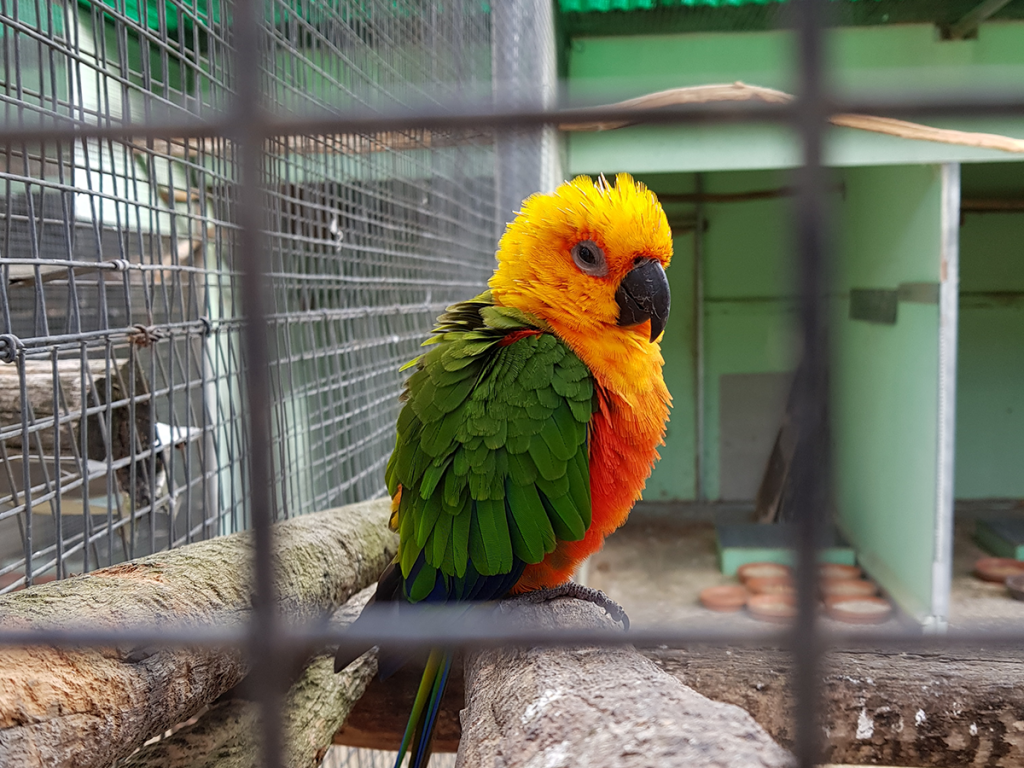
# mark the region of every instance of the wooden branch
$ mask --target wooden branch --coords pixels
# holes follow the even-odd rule
[[[734,706],[711,701],[685,686],[631,648],[576,648],[561,649],[513,648],[483,651],[468,658],[466,668],[467,699],[457,766],[585,765],[597,768],[661,765],[739,766],[789,766],[791,758],[748,714]],[[526,620],[546,627],[599,628],[612,623],[597,606],[576,600],[558,600],[540,605],[518,605],[512,609]]]
[[[950,130],[896,119],[860,114],[836,114],[828,119],[833,125],[889,135],[900,138],[958,145],[1017,153],[1024,153],[1024,140],[995,134]],[[790,103],[794,96],[779,90],[734,82],[736,83],[683,87],[656,92],[613,104],[611,108],[632,109],[653,109],[697,103],[754,102],[777,104]],[[624,120],[587,123],[560,124],[560,130],[574,132],[589,132],[611,130],[632,125],[631,120]]]
[[[104,649],[70,650],[37,647],[0,649],[0,765],[102,767],[140,747],[146,739],[190,718],[243,678],[248,666],[240,653],[209,649]],[[0,628],[9,629],[86,626],[93,628],[169,624],[191,626],[243,622],[250,613],[253,540],[248,532],[186,546],[79,577],[32,588],[0,598]],[[357,591],[372,583],[395,553],[395,537],[387,528],[391,502],[379,500],[298,518],[275,525],[277,584],[283,614],[293,621],[311,621],[336,608]]]
[[[854,652],[831,653],[823,681],[822,725],[825,757],[832,762],[924,766],[1015,766],[1024,762],[1024,661],[1020,654],[950,652],[921,654]],[[794,738],[789,682],[792,664],[785,653],[776,650],[702,647],[689,650],[651,650],[642,652],[661,668],[706,697],[742,707],[780,744],[791,747]],[[379,749],[397,749],[419,678],[419,669],[409,669],[402,676],[382,682],[374,679],[335,738],[335,743]],[[464,680],[458,665],[453,672],[439,720],[435,751],[456,751],[461,734],[459,711],[465,698]]]
[[[377,671],[376,651],[369,651],[339,674],[334,673],[333,652],[317,656],[309,662],[299,679],[290,689],[283,704],[283,764],[292,768],[314,768],[319,765],[333,738]],[[254,702],[239,698],[227,698],[216,703],[194,723],[178,730],[170,736],[151,743],[121,763],[119,768],[257,768],[261,763],[261,731],[259,725],[259,708]],[[367,588],[351,599],[335,613],[331,623],[337,628],[353,622],[375,590],[375,585]]]
[[[1017,653],[949,650],[940,653],[900,654],[869,652],[837,652],[828,656],[820,709],[826,758],[829,762],[926,766],[1018,766],[1024,763],[1024,657]],[[742,707],[781,744],[790,745],[794,737],[788,680],[793,662],[781,651],[733,648],[698,648],[691,651],[663,650],[649,653],[662,669],[706,696]]]
[[[0,364],[0,430],[10,435],[5,438],[8,455],[19,458],[21,454],[22,401],[18,366],[11,364]],[[26,395],[36,421],[52,421],[54,413],[54,388],[53,365],[52,361],[25,360]],[[60,359],[57,364],[58,404],[60,415],[82,413],[81,359]],[[72,444],[76,439],[77,418],[74,423],[65,423],[61,429],[62,454],[72,456]],[[88,361],[87,387],[94,379],[105,376],[105,362],[100,360]],[[54,447],[54,434],[52,426],[38,431],[42,451],[51,452]],[[33,438],[30,443],[31,455],[37,455],[37,444]]]

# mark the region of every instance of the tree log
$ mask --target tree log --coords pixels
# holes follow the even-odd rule
[[[789,766],[792,758],[746,713],[737,706],[711,701],[682,684],[632,648],[575,648],[508,648],[479,652],[468,657],[466,667],[467,706],[462,715],[463,735],[456,764],[461,768],[521,766],[589,766],[596,768],[661,765],[740,766]],[[527,621],[545,627],[600,628],[612,623],[598,607],[579,600],[559,600],[540,605],[519,604],[511,608]]]
[[[16,427],[18,431],[6,438],[8,451],[21,451],[22,406],[19,368],[12,364],[0,364],[0,429]],[[53,363],[49,361],[25,360],[26,395],[36,421],[52,420],[54,415]],[[82,413],[81,359],[58,359],[57,366],[60,415]],[[61,441],[66,455],[73,455],[70,446],[76,440],[75,429],[77,422],[66,424],[61,428]],[[101,360],[92,360],[88,363],[87,386],[98,377],[105,376],[106,364]],[[54,433],[52,427],[39,430],[39,438],[43,452],[52,452],[54,445]],[[31,454],[36,455],[37,445],[33,440],[30,445]]]
[[[292,768],[314,768],[319,765],[334,736],[377,672],[376,651],[368,651],[339,674],[334,673],[333,648],[330,652],[313,657],[288,693],[283,705],[283,764]],[[172,735],[149,744],[120,764],[118,768],[256,768],[260,765],[261,751],[259,708],[254,702],[239,698],[226,698],[217,702],[194,723],[178,730]],[[376,588],[372,586],[366,588],[338,610],[331,621],[335,627],[347,626],[355,619]]]
[[[1019,766],[1024,764],[1024,660],[1019,653],[949,650],[937,653],[834,652],[827,657],[820,710],[826,759],[834,763],[877,763],[919,766]],[[695,648],[691,651],[663,650],[650,653],[661,668],[710,698],[741,706],[781,744],[790,745],[794,736],[788,679],[793,665],[788,655],[780,651],[751,649]]]
[[[115,759],[129,755],[151,737],[191,717],[245,677],[249,665],[240,652],[195,648],[167,649],[98,649],[74,650],[34,647],[0,649],[0,765],[89,767],[104,768]],[[0,598],[0,626],[7,629],[79,626],[122,627],[169,623],[180,627],[242,622],[250,615],[253,539],[248,532],[194,544],[67,580],[41,585]],[[386,529],[391,503],[383,499],[289,520],[275,526],[277,583],[282,613],[292,621],[309,621],[325,615],[376,579],[396,550],[395,536]]]
[[[952,650],[939,653],[834,652],[827,657],[821,709],[824,755],[831,762],[923,766],[1018,766],[1024,764],[1024,661],[1019,654],[980,651],[973,653]],[[780,744],[791,747],[794,736],[789,678],[793,666],[785,652],[765,649],[696,647],[690,650],[650,650],[642,652],[667,672],[706,697],[743,707]],[[395,684],[374,680],[336,737],[334,743],[392,750],[397,748],[420,676],[417,670]],[[456,751],[461,734],[459,712],[465,697],[464,680],[460,668],[454,668],[439,721],[435,751]]]

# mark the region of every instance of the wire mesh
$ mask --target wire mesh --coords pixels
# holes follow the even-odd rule
[[[169,0],[142,5],[136,0],[0,0],[3,100],[0,296],[0,592],[253,526],[257,529],[257,585],[271,585],[270,521],[382,494],[382,470],[391,445],[402,362],[411,357],[441,308],[480,289],[492,269],[495,237],[518,201],[555,178],[557,148],[551,124],[625,115],[600,109],[555,110],[554,26],[551,4],[537,0],[418,2],[367,0],[361,2]],[[733,119],[789,121],[805,146],[796,243],[801,256],[801,322],[805,352],[799,418],[808,440],[797,457],[796,507],[805,511],[799,544],[801,617],[791,635],[773,639],[797,649],[798,759],[806,767],[818,756],[814,706],[823,641],[814,624],[816,509],[827,480],[818,458],[827,441],[822,271],[825,264],[820,146],[829,100],[822,84],[822,1],[794,2],[802,85],[795,106],[716,106],[633,112],[638,121]],[[279,764],[277,652],[339,639],[278,627],[269,590],[262,590],[251,632],[114,633],[134,640],[249,645],[264,715],[265,761]],[[932,115],[948,110],[995,113],[1024,111],[1019,99],[952,97],[931,102],[843,106],[849,110]],[[444,640],[463,631],[443,616],[439,625],[374,628],[414,645]],[[0,634],[4,643],[102,644],[110,633],[54,632]],[[466,641],[625,642],[629,637],[545,637],[477,627]],[[635,635],[643,642],[766,640],[678,631]],[[372,758],[349,754],[343,766]],[[904,642],[898,637],[859,642]]]
[[[4,354],[0,435],[0,591],[80,572],[249,526],[251,501],[245,407],[238,213],[239,143],[236,136],[187,137],[170,134],[155,138],[71,138],[7,144],[4,153],[0,301]],[[265,479],[274,519],[372,497],[383,492],[382,470],[391,446],[402,362],[410,357],[443,306],[480,290],[491,270],[497,229],[494,131],[441,129],[286,136],[266,140],[262,168],[264,245],[268,258],[267,336],[272,347],[270,423],[271,473]],[[194,118],[224,118],[239,83],[230,5],[214,2],[10,2],[1,7],[4,124],[64,129]],[[425,103],[492,93],[492,24],[485,5],[466,1],[428,8],[416,3],[335,4],[282,1],[261,6],[261,107],[280,115]],[[529,147],[504,152],[535,163]],[[540,170],[519,185],[536,188]]]

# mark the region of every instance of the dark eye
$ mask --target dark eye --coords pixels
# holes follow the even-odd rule
[[[594,241],[586,240],[578,243],[572,248],[572,255],[574,262],[581,271],[591,276],[599,277],[607,275],[607,265],[603,251]]]

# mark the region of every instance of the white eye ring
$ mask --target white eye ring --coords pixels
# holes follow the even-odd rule
[[[608,268],[603,250],[593,240],[584,240],[575,244],[572,249],[573,261],[580,270],[589,276],[602,277],[608,275]]]

